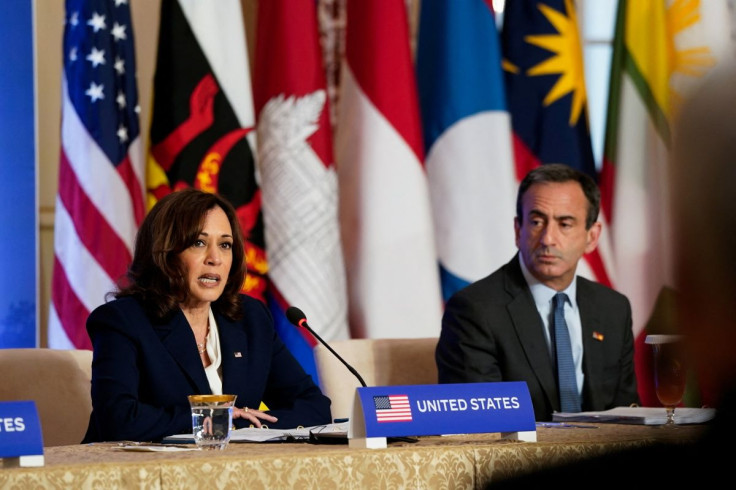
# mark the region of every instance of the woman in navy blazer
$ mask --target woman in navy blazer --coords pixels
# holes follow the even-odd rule
[[[330,403],[277,336],[270,313],[262,302],[239,293],[245,274],[243,239],[235,210],[227,201],[217,195],[187,188],[164,196],[147,215],[137,235],[134,258],[127,274],[127,282],[114,294],[115,299],[95,309],[87,319],[87,329],[93,344],[92,385],[92,412],[84,443],[117,440],[155,441],[172,434],[192,432],[191,413],[187,396],[193,394],[237,394],[233,419],[236,427],[268,425],[277,429],[330,423]],[[257,410],[263,401],[268,411]]]

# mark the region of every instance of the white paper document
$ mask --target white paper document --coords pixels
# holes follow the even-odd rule
[[[575,413],[557,412],[553,414],[553,422],[583,422],[651,425],[663,425],[666,421],[666,409],[662,407],[618,407],[603,411],[592,411]],[[716,411],[712,408],[677,407],[675,411],[674,419],[676,424],[698,424],[710,421],[715,415]]]
[[[192,451],[200,450],[201,449],[193,445],[154,443],[128,442],[123,442],[112,448],[116,450],[138,452],[169,452]]]
[[[348,423],[341,423],[339,424],[327,424],[318,426],[302,427],[290,429],[250,428],[244,428],[232,430],[231,435],[230,442],[267,442],[290,441],[307,441],[310,437],[310,432],[317,434],[347,434],[347,429]],[[174,443],[189,442],[193,443],[193,434],[179,434],[168,436],[162,441],[165,443]]]

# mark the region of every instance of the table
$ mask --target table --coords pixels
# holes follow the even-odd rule
[[[420,437],[417,443],[395,442],[385,449],[351,449],[346,445],[317,445],[305,443],[232,443],[223,451],[199,451],[168,453],[121,452],[114,443],[50,447],[45,449],[46,466],[39,468],[0,468],[0,488],[144,488],[148,489],[183,488],[242,488],[257,489],[324,488],[357,489],[384,488],[481,488],[492,482],[527,471],[603,454],[609,451],[644,446],[660,441],[678,443],[696,440],[705,430],[705,426],[683,426],[673,431],[654,426],[602,424],[581,424],[590,428],[538,428],[536,443],[504,440],[497,434]]]

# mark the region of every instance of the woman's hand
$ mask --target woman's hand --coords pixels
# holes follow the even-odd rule
[[[244,419],[250,420],[255,427],[259,428],[263,425],[263,422],[275,422],[279,419],[262,411],[246,407],[240,408],[235,407],[233,411],[233,419],[243,418]]]

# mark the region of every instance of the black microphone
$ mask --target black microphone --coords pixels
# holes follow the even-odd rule
[[[359,381],[363,387],[367,386],[365,382],[355,369],[351,366],[334,350],[308,325],[305,314],[298,308],[291,305],[286,311],[286,317],[292,324],[298,327],[302,327],[306,329],[339,360],[344,364],[347,368]]]

